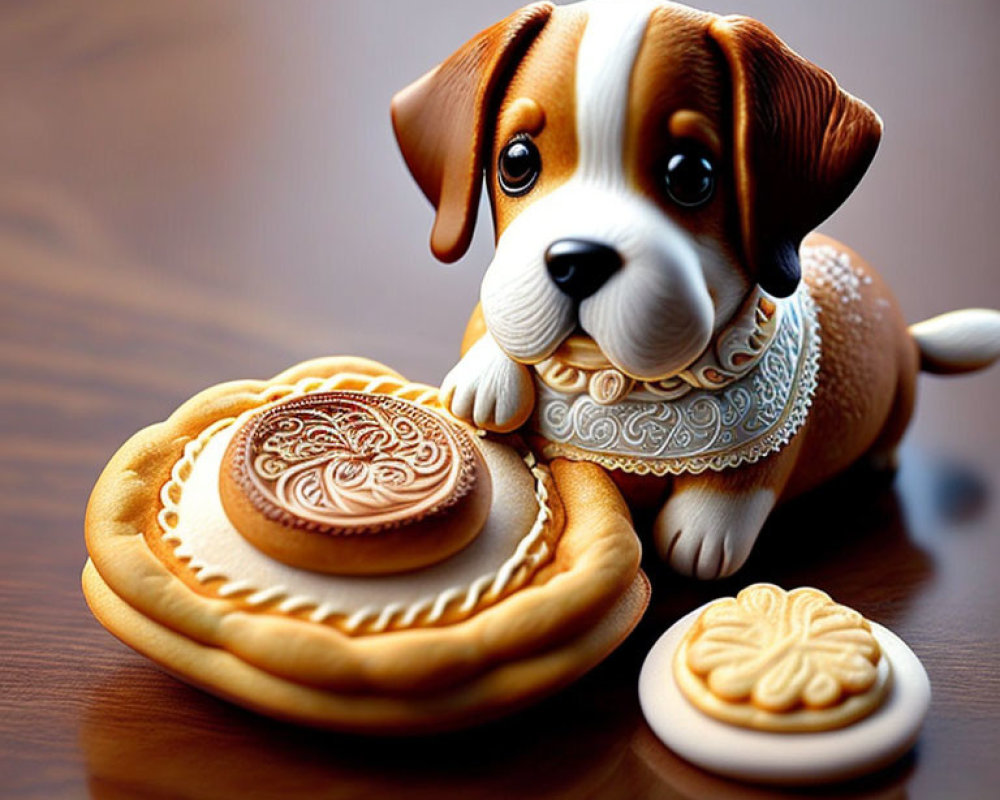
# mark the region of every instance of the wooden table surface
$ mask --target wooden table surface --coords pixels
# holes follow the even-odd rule
[[[639,714],[635,685],[642,658],[658,635],[686,610],[756,580],[820,587],[901,635],[925,663],[935,691],[929,718],[914,754],[867,781],[826,790],[825,797],[995,797],[1000,780],[1000,469],[997,427],[1000,369],[962,379],[921,379],[921,399],[894,484],[854,475],[777,513],[748,566],[732,580],[708,585],[680,579],[646,558],[655,598],[641,627],[608,661],[568,690],[508,720],[458,735],[382,741],[298,729],[252,715],[177,682],[113,638],[89,614],[79,589],[85,501],[103,463],[134,430],[161,418],[198,389],[226,379],[268,376],[303,358],[344,351],[383,360],[414,379],[437,383],[451,362],[492,246],[485,216],[470,255],[457,267],[436,266],[426,248],[431,214],[400,162],[388,126],[388,97],[515,4],[461,0],[403,3],[74,0],[0,3],[0,797],[460,796],[765,797],[768,791],[712,778],[675,758],[657,743]],[[992,2],[757,1],[731,5],[758,16],[880,110],[887,124],[883,148],[863,186],[825,229],[849,242],[881,268],[912,321],[959,306],[1000,304],[996,242],[1000,164],[997,146],[1000,6]]]

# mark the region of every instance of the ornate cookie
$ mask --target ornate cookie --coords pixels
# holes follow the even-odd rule
[[[507,443],[477,436],[444,413],[435,388],[411,383],[376,363],[351,357],[303,363],[267,382],[229,383],[199,393],[164,422],[137,433],[108,464],[92,495],[85,526],[91,559],[84,572],[84,591],[95,616],[122,640],[197,686],[272,716],[347,730],[416,731],[458,727],[508,712],[573,680],[608,654],[636,624],[648,600],[648,585],[638,569],[639,548],[625,505],[607,476],[593,464],[541,463]],[[427,546],[410,548],[407,571],[393,571],[396,546],[405,551],[407,536]],[[338,570],[351,559],[367,574],[333,574]],[[283,549],[282,540],[317,542],[315,548]],[[460,535],[447,527],[460,518]]]
[[[433,564],[461,550],[479,533],[489,512],[492,485],[483,459],[465,428],[409,400],[383,395],[341,391],[314,394],[277,404],[247,420],[229,443],[219,477],[223,508],[237,530],[260,550],[285,564],[323,572],[348,575],[381,574],[404,571]]]
[[[688,701],[716,719],[754,729],[774,731],[818,731],[842,727],[873,712],[883,701],[891,683],[891,669],[867,621],[855,611],[832,601],[828,595],[814,588],[801,588],[788,592],[770,584],[756,584],[742,590],[736,597],[713,601],[690,628],[677,651],[673,665],[675,681]]]
[[[800,588],[789,592],[770,584],[754,584],[734,597],[716,600],[680,619],[657,641],[644,663],[639,682],[640,704],[652,730],[671,750],[706,770],[737,778],[770,783],[809,784],[852,778],[892,763],[913,745],[929,706],[930,690],[926,674],[913,652],[896,636],[816,589]]]

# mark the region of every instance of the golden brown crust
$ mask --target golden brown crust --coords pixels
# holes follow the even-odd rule
[[[335,392],[309,395],[281,403],[249,418],[230,440],[220,474],[220,492],[223,508],[237,530],[257,548],[285,564],[332,574],[369,575],[401,572],[433,564],[460,551],[479,533],[489,512],[492,492],[489,472],[471,435],[464,427],[413,403],[388,396],[353,392]],[[350,473],[339,483],[328,476],[337,466]],[[299,483],[287,482],[279,497],[279,479],[294,474]],[[320,486],[320,500],[302,500],[299,496],[316,490]],[[329,493],[337,493],[344,509],[324,500]],[[393,491],[401,476],[409,479],[402,493]],[[283,431],[294,425],[297,439],[291,441]],[[308,453],[295,449],[308,437]],[[293,472],[304,461],[305,469]]]
[[[466,682],[415,697],[348,693],[302,685],[269,673],[224,650],[199,643],[141,614],[114,593],[89,561],[83,572],[83,588],[93,614],[115,635],[181,679],[242,706],[281,719],[325,728],[368,733],[428,733],[481,723],[513,711],[572,682],[601,661],[619,645],[639,621],[649,601],[650,583],[640,571],[606,614],[578,636],[517,661],[501,663]]]
[[[196,592],[161,560],[150,541],[156,539],[159,492],[186,444],[212,423],[286,395],[295,381],[316,383],[337,375],[338,388],[418,394],[436,390],[407,383],[391,371],[369,360],[322,359],[292,368],[270,381],[244,381],[213,387],[191,399],[166,421],[139,432],[113,457],[99,479],[88,506],[86,523],[87,545],[96,569],[115,594],[138,612],[196,642],[228,651],[250,665],[297,683],[349,692],[422,692],[468,680],[504,662],[517,660],[578,635],[611,607],[632,581],[638,569],[640,549],[621,497],[608,477],[593,465],[561,463],[552,465],[556,489],[566,505],[567,521],[552,565],[513,595],[469,619],[451,625],[352,638],[331,627],[290,616],[252,612],[236,599],[209,597]]]

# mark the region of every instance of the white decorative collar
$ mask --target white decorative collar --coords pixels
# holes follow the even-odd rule
[[[779,301],[757,291],[699,360],[664,381],[640,383],[609,366],[552,358],[535,366],[537,398],[532,426],[547,442],[542,454],[597,462],[610,469],[660,475],[720,470],[756,461],[784,446],[805,422],[816,386],[820,352],[820,340],[816,306],[803,283],[793,296]]]

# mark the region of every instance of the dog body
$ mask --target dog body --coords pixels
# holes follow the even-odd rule
[[[909,331],[891,295],[871,268],[846,247],[810,231],[850,194],[874,156],[882,125],[870,108],[841,90],[828,74],[797,56],[760,24],[742,17],[723,18],[667,2],[591,0],[572,6],[530,5],[477,37],[393,101],[393,119],[406,163],[438,212],[430,245],[440,259],[455,260],[469,245],[483,171],[492,205],[498,245],[463,344],[463,358],[442,383],[452,413],[496,432],[525,428],[545,455],[590,459],[608,466],[631,502],[662,502],[653,531],[659,553],[681,572],[707,578],[730,574],[742,565],[775,502],[823,482],[860,458],[889,459],[909,420],[920,359],[944,372],[980,367],[1000,355],[1000,323],[995,312],[971,312]],[[579,424],[563,437],[570,415]]]

